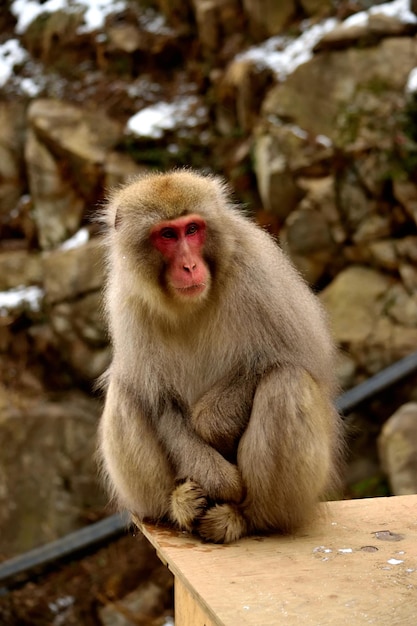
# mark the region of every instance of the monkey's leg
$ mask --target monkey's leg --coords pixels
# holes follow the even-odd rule
[[[158,441],[151,424],[141,414],[137,407],[131,406],[112,384],[109,389],[99,431],[99,443],[103,473],[106,477],[111,492],[121,507],[126,508],[141,519],[149,518],[155,520],[169,516],[171,494],[175,486],[175,473]]]
[[[337,446],[338,419],[330,400],[308,373],[300,368],[285,366],[273,370],[263,377],[256,390],[249,424],[241,439],[238,451],[238,464],[246,490],[246,497],[241,505],[229,504],[218,505],[208,510],[199,523],[199,532],[205,539],[217,542],[235,540],[244,534],[268,530],[287,532],[294,531],[311,518],[316,505],[331,483],[335,473],[333,461],[334,450]]]

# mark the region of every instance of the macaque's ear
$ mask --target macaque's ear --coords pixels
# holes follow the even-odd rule
[[[118,209],[117,208],[115,216],[114,225],[115,230],[118,230],[119,226],[120,227],[122,219],[120,210]]]

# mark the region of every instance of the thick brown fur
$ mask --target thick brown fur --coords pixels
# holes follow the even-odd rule
[[[170,519],[177,527],[196,530],[206,541],[227,542],[258,531],[292,532],[310,520],[318,501],[326,497],[337,482],[342,438],[340,420],[334,408],[334,348],[328,332],[325,317],[319,303],[275,242],[231,204],[225,185],[218,178],[203,176],[187,170],[143,176],[112,194],[106,211],[108,258],[107,310],[114,355],[107,377],[107,395],[100,428],[100,448],[103,470],[117,502],[141,519]],[[150,229],[161,221],[195,213],[204,219],[208,230],[202,256],[210,272],[210,283],[202,295],[189,301],[173,297],[164,286],[164,258],[149,242]]]

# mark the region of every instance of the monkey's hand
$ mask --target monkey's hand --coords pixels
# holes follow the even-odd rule
[[[237,466],[230,463],[225,459],[213,448],[204,445],[204,454],[199,455],[193,459],[189,459],[187,463],[188,475],[194,481],[200,485],[209,498],[216,501],[231,502],[239,503],[243,497],[243,485],[241,476]]]

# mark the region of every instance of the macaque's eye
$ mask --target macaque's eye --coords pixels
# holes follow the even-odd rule
[[[176,239],[177,237],[176,232],[174,229],[170,228],[166,228],[162,229],[160,234],[162,238],[167,239]]]
[[[186,231],[186,235],[192,235],[198,232],[199,228],[198,224],[194,223],[190,223],[187,227]]]

